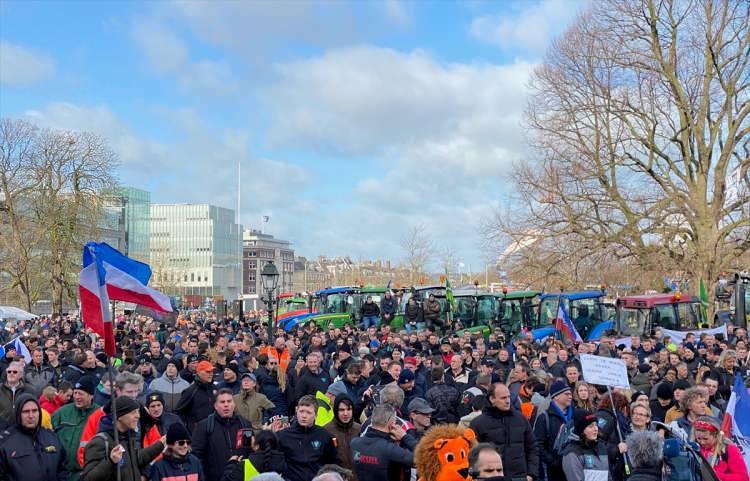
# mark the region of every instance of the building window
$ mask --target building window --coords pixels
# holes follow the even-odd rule
[[[190,275],[191,282],[195,282],[195,275],[196,274],[192,273]]]
[[[248,268],[251,269],[257,269],[257,261],[253,260],[248,262]]]
[[[250,257],[257,257],[257,251],[250,251],[249,254]]]

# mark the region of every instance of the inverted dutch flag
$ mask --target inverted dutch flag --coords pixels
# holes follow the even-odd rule
[[[744,384],[739,374],[735,376],[735,383],[729,400],[727,406],[722,424],[722,430],[728,439],[732,439],[742,453],[746,466],[750,468],[750,394]]]
[[[580,342],[582,341],[582,339],[566,310],[561,299],[559,303],[555,328],[564,336],[573,343]]]
[[[147,286],[151,276],[151,270],[148,265],[129,258],[107,244],[90,242],[83,247],[83,269],[80,274],[79,291],[81,302],[81,313],[84,324],[105,339],[105,352],[110,356],[114,356],[116,351],[111,314],[109,304],[110,299],[139,304],[160,312],[171,312],[172,308],[168,297]]]
[[[17,355],[22,355],[28,365],[31,361],[31,354],[29,350],[25,344],[21,341],[19,337],[17,337],[12,340],[3,346],[0,346],[0,359],[2,359],[5,355],[7,347],[12,345],[15,348]]]

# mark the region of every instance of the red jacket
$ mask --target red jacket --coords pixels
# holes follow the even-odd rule
[[[726,454],[718,457],[718,460],[714,460],[712,464],[715,472],[720,481],[749,481],[748,469],[742,455],[737,446],[732,443],[727,446]],[[710,461],[712,451],[701,448],[701,453],[703,457]]]
[[[51,415],[59,408],[63,406],[65,403],[64,399],[58,394],[57,394],[52,401],[47,400],[44,396],[40,396],[39,401],[41,409],[42,408],[48,412]]]

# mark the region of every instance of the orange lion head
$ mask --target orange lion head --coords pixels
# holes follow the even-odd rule
[[[455,425],[440,425],[430,429],[420,441],[415,451],[415,462],[420,481],[472,481],[469,471],[468,453],[476,442],[475,433],[470,429],[465,429]]]

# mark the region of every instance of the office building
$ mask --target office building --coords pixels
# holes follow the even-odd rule
[[[220,299],[231,301],[238,299],[241,293],[241,255],[240,228],[235,221],[235,214],[233,210],[205,204],[150,204],[150,257],[153,274],[152,284],[164,292],[171,295]]]
[[[265,295],[262,284],[261,271],[268,262],[274,262],[279,273],[278,288],[277,292],[290,292],[293,288],[294,266],[294,253],[289,241],[278,239],[271,235],[262,233],[257,230],[245,230],[243,236],[243,297],[246,301],[246,309],[259,309],[264,307],[263,299]]]

